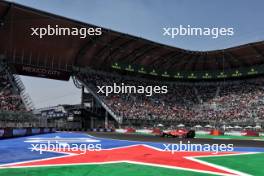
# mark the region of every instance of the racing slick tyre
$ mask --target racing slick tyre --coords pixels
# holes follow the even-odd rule
[[[195,131],[194,130],[190,130],[187,134],[186,137],[189,138],[194,138],[195,136]]]
[[[170,135],[166,133],[162,133],[161,137],[167,138],[171,136]]]

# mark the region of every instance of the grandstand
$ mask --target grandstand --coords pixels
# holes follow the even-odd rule
[[[264,106],[263,72],[264,64],[264,42],[260,41],[230,48],[212,51],[191,51],[169,46],[133,36],[102,28],[102,35],[91,35],[84,39],[72,36],[38,38],[31,35],[29,28],[36,26],[55,25],[67,27],[93,27],[98,28],[97,26],[66,18],[20,5],[12,2],[0,1],[0,22],[1,20],[0,33],[1,40],[0,47],[0,54],[2,61],[9,68],[9,83],[6,82],[7,77],[2,77],[3,88],[1,109],[15,111],[28,110],[32,109],[33,105],[24,90],[22,83],[16,75],[26,75],[67,81],[72,76],[76,87],[83,89],[83,94],[89,97],[87,101],[82,100],[81,107],[84,120],[80,120],[80,128],[119,126],[151,126],[162,123],[166,126],[173,126],[182,123],[188,126],[203,125],[209,124],[216,127],[226,124],[249,125],[263,124]],[[120,95],[112,94],[105,96],[97,93],[97,86],[110,84],[114,82],[118,84],[125,83],[129,85],[166,85],[168,89],[168,94],[155,94],[150,97],[139,94],[124,94]],[[15,95],[10,89],[12,79],[18,87]],[[30,23],[22,23],[18,21],[30,20]],[[89,106],[84,107],[85,103]]]
[[[12,75],[12,71],[10,67],[4,63],[1,59],[0,64],[0,126],[1,128],[10,127],[25,127],[34,126],[37,120],[33,115],[31,112],[34,108],[33,104],[30,98],[26,93],[25,88],[18,75]]]
[[[103,102],[114,112],[116,116],[122,119],[123,124],[141,126],[153,126],[156,124],[163,124],[168,125],[184,123],[190,126],[211,124],[224,125],[221,123],[238,124],[245,126],[259,122],[263,123],[264,111],[264,89],[263,78],[248,79],[235,81],[205,82],[189,83],[161,81],[155,81],[148,79],[124,76],[115,74],[109,75],[102,73],[90,73],[83,74],[80,78],[89,88],[92,92],[97,92],[97,86],[110,85],[114,82],[118,84],[125,83],[128,85],[168,85],[168,94],[156,94],[150,97],[140,94],[110,94],[108,97],[103,94],[98,95]]]

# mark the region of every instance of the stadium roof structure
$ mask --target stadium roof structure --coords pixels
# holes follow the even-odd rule
[[[123,70],[156,76],[172,77],[181,79],[186,78],[192,79],[201,78],[208,79],[234,77],[259,74],[264,73],[264,41],[257,42],[231,48],[205,52],[191,51],[161,44],[148,40],[104,28],[102,28],[102,35],[95,35],[82,38],[75,36],[46,36],[42,38],[31,36],[31,32],[30,28],[53,26],[57,25],[62,27],[69,28],[75,27],[80,28],[99,27],[93,25],[70,19],[38,10],[20,5],[12,2],[0,1],[0,57],[6,58],[7,62],[15,65],[17,70],[18,74],[30,74],[33,76],[42,76],[57,79],[67,79],[67,75],[71,74],[74,69],[89,67],[95,69],[116,69]]]

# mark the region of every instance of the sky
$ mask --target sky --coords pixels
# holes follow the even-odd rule
[[[95,25],[144,38],[161,43],[190,50],[199,50],[203,51],[208,50],[222,49],[251,42],[260,41],[264,40],[264,23],[263,21],[264,13],[263,9],[264,5],[264,0],[219,0],[217,1],[207,0],[116,0],[25,0],[12,0],[15,2],[31,7]],[[42,78],[36,78],[21,76],[22,80],[35,105],[37,108],[51,106],[59,104],[71,104],[80,103],[80,91],[74,86],[72,81],[67,82],[50,80]],[[230,27],[234,28],[234,35],[231,37],[220,37],[216,39],[209,37],[177,37],[173,39],[162,35],[164,27],[177,27],[180,25],[190,25],[194,27]]]

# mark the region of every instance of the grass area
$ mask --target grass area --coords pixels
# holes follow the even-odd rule
[[[257,154],[249,154],[233,156],[215,157],[200,158],[201,160],[206,161],[212,163],[230,168],[236,170],[240,171],[256,176],[264,176],[264,171],[263,167],[264,159],[264,153],[259,153]]]
[[[215,138],[220,139],[235,139],[250,140],[264,140],[264,136],[257,137],[251,136],[234,136],[224,135],[216,136],[205,134],[196,134],[196,136],[194,137],[199,138],[207,138],[214,139],[212,138],[217,139]]]
[[[26,168],[6,169],[0,169],[0,175],[21,176],[122,176],[120,175],[129,176],[176,176],[174,175],[181,176],[212,176],[211,174],[207,174],[195,172],[179,170],[163,168],[159,167],[147,166],[134,164],[124,163],[119,163],[117,164],[90,165],[59,166],[53,167]]]

